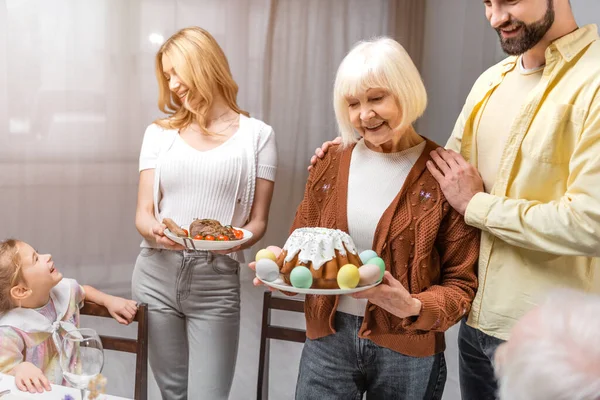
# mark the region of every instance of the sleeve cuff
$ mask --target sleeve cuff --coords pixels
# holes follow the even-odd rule
[[[440,325],[440,311],[439,306],[430,293],[423,292],[418,294],[412,295],[412,297],[419,300],[422,305],[420,313],[418,316],[404,319],[402,325],[404,329],[413,330],[419,330],[430,331]]]
[[[265,179],[271,181],[275,182],[276,168],[275,166],[261,165],[259,163],[257,170],[257,178]]]
[[[84,287],[81,285],[77,284],[78,288],[77,299],[77,304],[80,309],[84,306],[86,297],[86,293]]]
[[[156,167],[156,159],[140,159],[139,166],[139,172],[141,172],[144,170],[151,169],[155,169]]]
[[[482,192],[475,195],[468,204],[465,213],[465,222],[471,226],[482,230],[486,230],[486,222],[489,211],[494,201],[495,196]]]

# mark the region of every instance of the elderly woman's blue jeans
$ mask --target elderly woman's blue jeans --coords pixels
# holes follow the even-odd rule
[[[438,400],[442,398],[447,372],[443,353],[421,358],[408,356],[379,346],[367,339],[358,338],[358,333],[363,317],[337,312],[335,319],[336,333],[316,340],[307,339],[302,354],[296,392],[296,400],[361,400],[366,391],[367,400]]]

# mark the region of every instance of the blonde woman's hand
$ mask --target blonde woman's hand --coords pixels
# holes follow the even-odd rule
[[[339,144],[341,143],[341,137],[337,136],[333,141],[327,141],[322,144],[320,148],[319,146],[315,151],[315,155],[313,155],[310,161],[311,164],[308,167],[308,171],[310,171],[316,163],[318,159],[322,159],[332,145]]]
[[[176,243],[164,235],[164,230],[167,229],[166,225],[161,223],[156,223],[158,224],[153,225],[150,231],[151,236],[157,244],[169,250],[184,250],[185,248],[183,245]]]
[[[130,324],[133,320],[137,312],[137,302],[119,297],[109,295],[107,299],[104,301],[104,305],[108,310],[112,317],[120,323],[124,325]]]
[[[15,383],[18,389],[25,392],[36,393],[42,393],[45,391],[52,391],[51,386],[49,381],[40,369],[30,362],[22,362],[13,369],[13,373],[15,377]]]

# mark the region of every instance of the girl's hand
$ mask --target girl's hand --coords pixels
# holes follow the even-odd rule
[[[154,240],[157,244],[161,245],[165,248],[171,250],[183,250],[185,249],[183,245],[176,243],[164,235],[164,230],[167,229],[166,225],[161,223],[157,223],[152,227],[150,231],[150,235]]]
[[[52,391],[50,383],[41,370],[33,364],[29,362],[23,362],[14,368],[13,372],[15,376],[15,382],[18,389],[22,391],[33,393],[42,393],[45,391]]]
[[[135,301],[113,296],[108,296],[104,303],[105,307],[106,307],[113,318],[123,325],[127,325],[132,322],[137,312],[137,304]]]

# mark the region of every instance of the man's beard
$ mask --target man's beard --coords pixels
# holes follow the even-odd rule
[[[496,29],[500,39],[501,46],[504,52],[510,55],[520,55],[525,53],[539,43],[546,34],[553,24],[555,19],[553,0],[547,0],[547,11],[542,19],[531,24],[527,24],[518,20],[512,19]],[[506,27],[521,28],[520,34],[516,37],[506,39],[502,37],[501,30]]]

